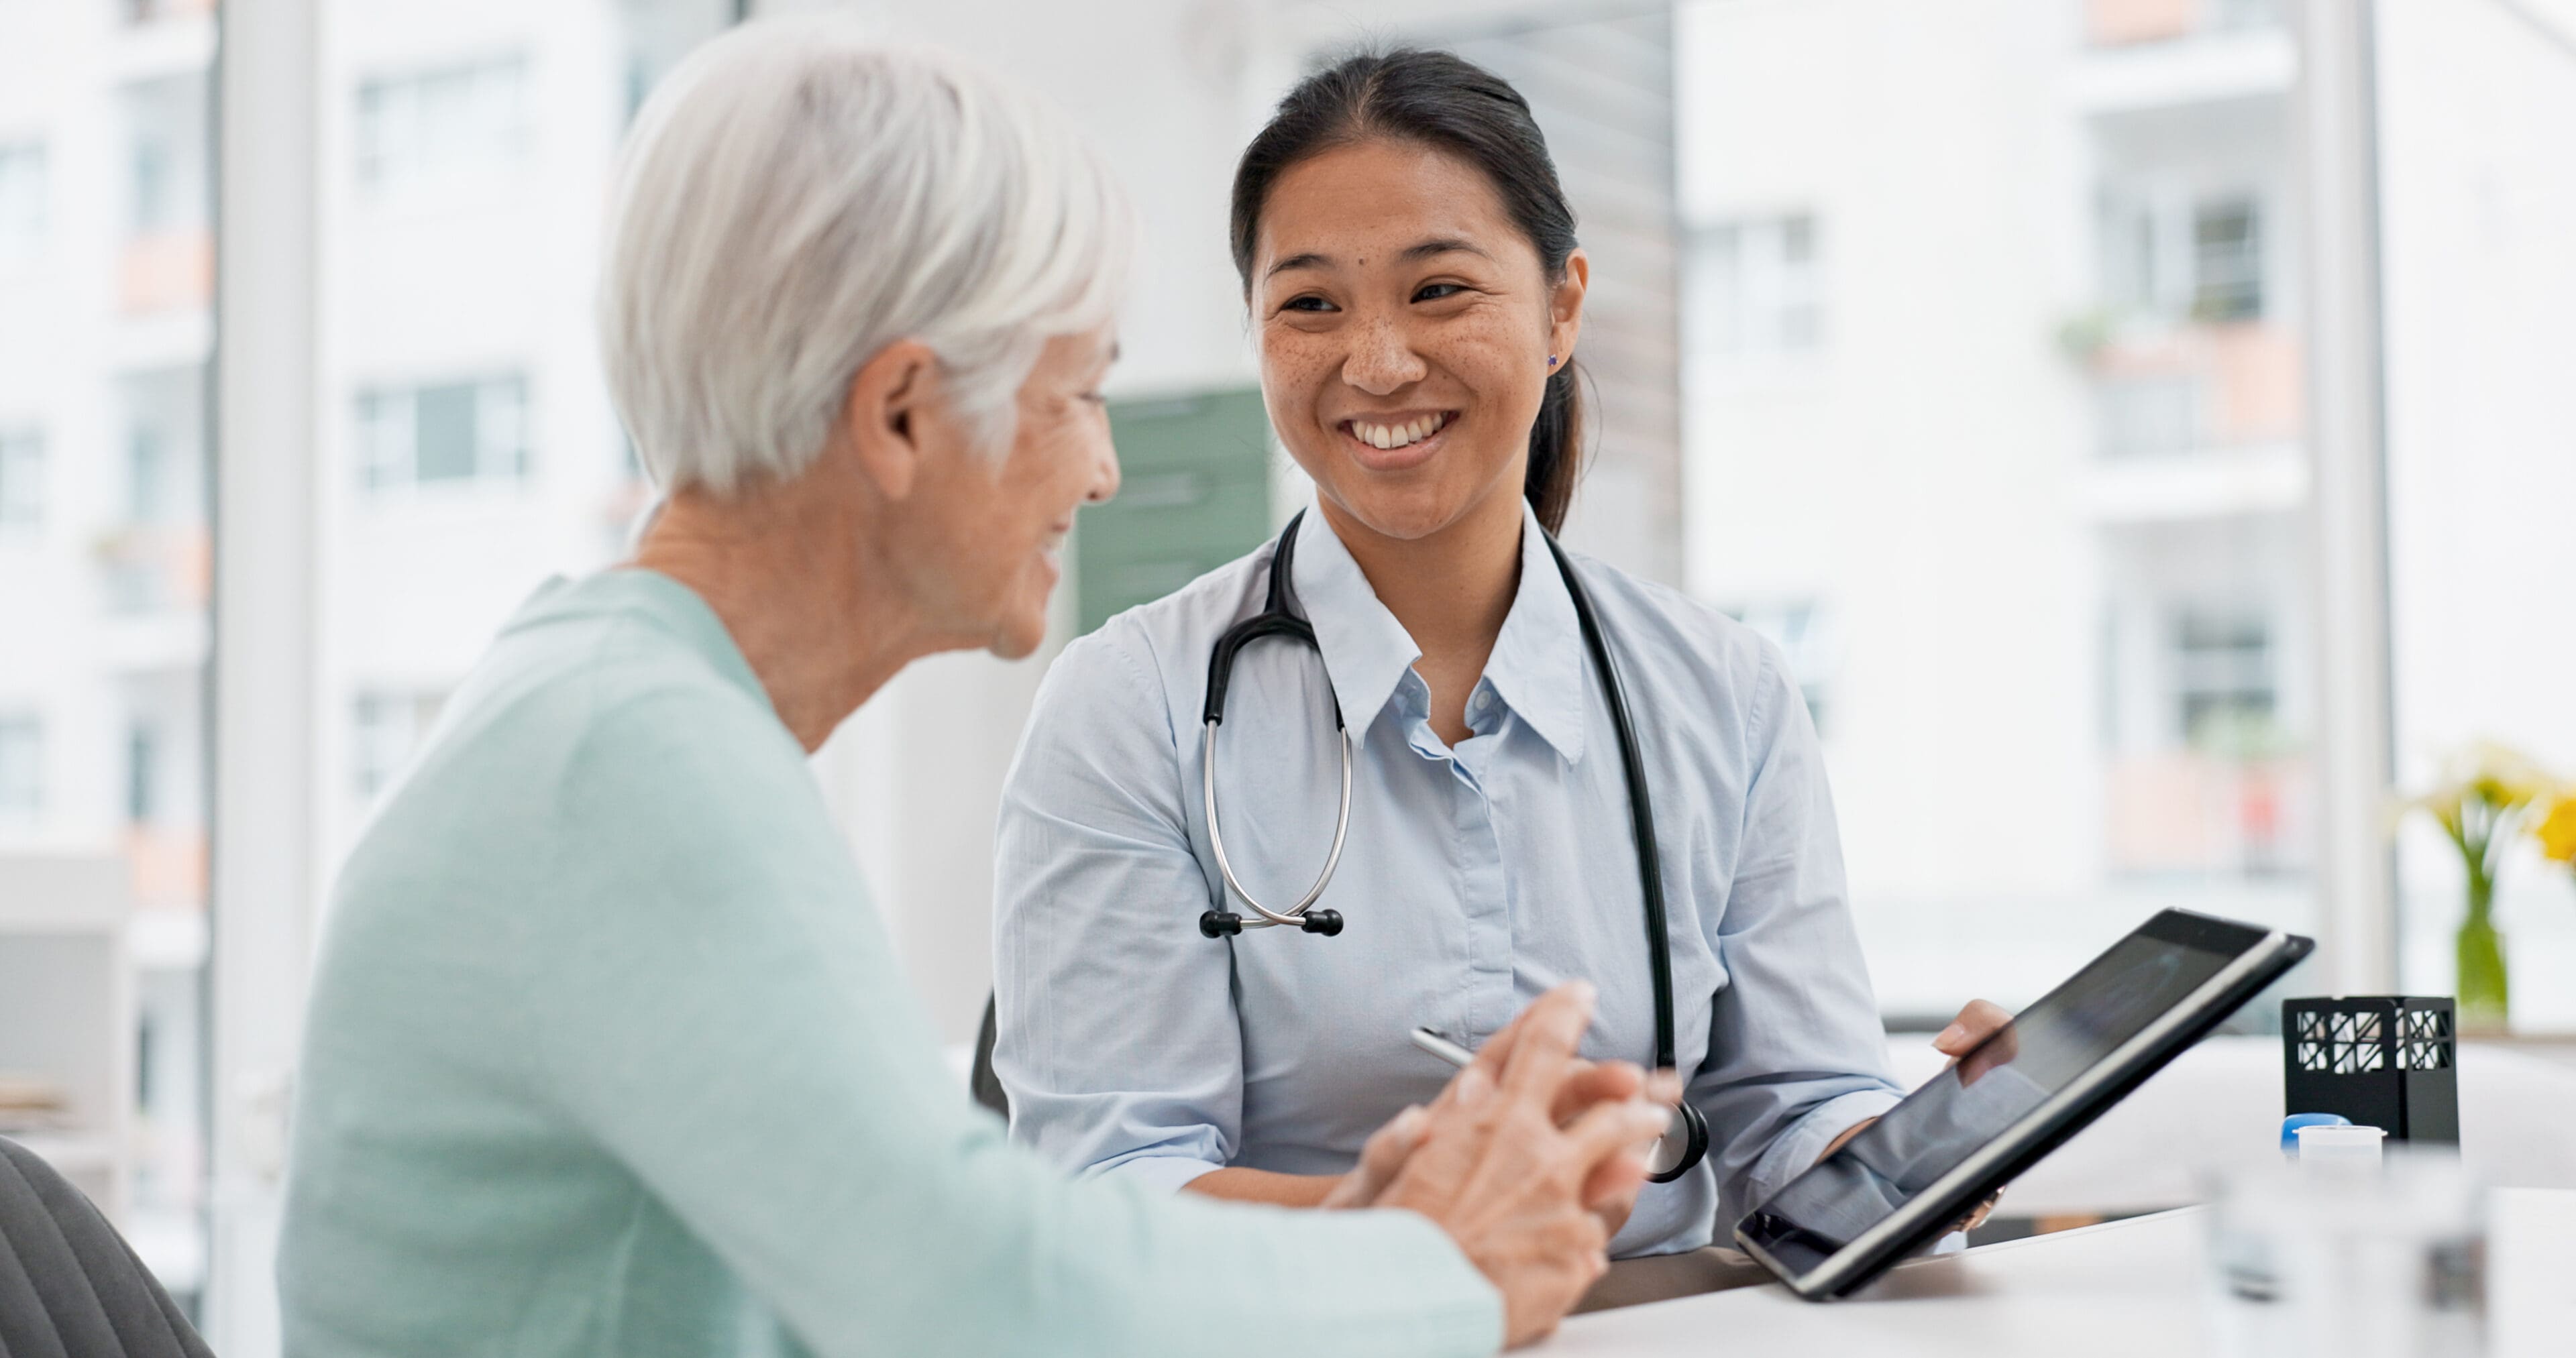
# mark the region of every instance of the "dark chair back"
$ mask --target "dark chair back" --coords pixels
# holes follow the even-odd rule
[[[970,1078],[970,1088],[976,1101],[1007,1120],[1010,1114],[1007,1094],[994,1072],[992,1063],[997,1031],[996,1003],[993,997],[988,994],[988,1001],[982,1016]]]
[[[64,1355],[68,1358],[211,1358],[211,1353],[178,1308],[97,1208],[41,1158],[14,1142],[0,1138],[0,1358],[16,1355]]]

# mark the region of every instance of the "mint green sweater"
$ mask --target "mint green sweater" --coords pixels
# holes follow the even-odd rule
[[[340,877],[316,975],[298,1089],[280,1271],[287,1350],[298,1355],[1156,1354],[1461,1354],[1490,1352],[1501,1334],[1498,1298],[1429,1221],[1405,1212],[1290,1212],[1163,1197],[1112,1182],[1074,1183],[1013,1147],[949,1072],[797,746],[712,610],[668,577],[621,570],[547,588],[518,614],[451,702],[422,757],[371,824]]]

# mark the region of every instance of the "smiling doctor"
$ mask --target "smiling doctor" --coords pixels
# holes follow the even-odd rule
[[[1450,1070],[1407,1040],[1419,1026],[1475,1047],[1559,975],[1593,980],[1601,1000],[1584,1053],[1676,1068],[1705,1143],[1637,1197],[1602,1209],[1622,1257],[1694,1249],[1895,1101],[1877,1010],[1849,914],[1831,801],[1810,716],[1778,650],[1710,607],[1553,545],[1578,481],[1583,420],[1574,360],[1590,269],[1544,140],[1517,91],[1448,53],[1405,50],[1352,57],[1298,85],[1241,159],[1231,225],[1272,425],[1318,494],[1279,540],[1073,643],[1045,680],[1005,794],[997,867],[997,1072],[1009,1097],[1014,1137],[1082,1171],[1224,1198],[1316,1205],[1390,1115],[1436,1096]],[[1955,1054],[2003,1019],[1979,1004],[1941,1040]],[[1266,613],[1239,651],[1219,640]],[[1298,903],[1337,855],[1310,912]]]

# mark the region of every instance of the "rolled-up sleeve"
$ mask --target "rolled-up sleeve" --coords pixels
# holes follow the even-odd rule
[[[1195,925],[1213,898],[1189,840],[1176,735],[1161,684],[1133,649],[1146,644],[1129,626],[1115,622],[1067,648],[1041,687],[1005,789],[997,827],[995,949],[997,1038],[993,1066],[1009,1097],[1013,1138],[1081,1175],[1109,1175],[1169,1191],[1227,1163],[1239,1145],[1242,1088],[1240,1035],[1230,989],[1230,949],[1209,946]]]
[[[1718,1234],[1808,1167],[1839,1132],[1894,1105],[1900,1092],[1885,1069],[1884,1032],[1848,905],[1835,818],[1817,736],[1800,694],[1775,649],[1764,644],[1748,722],[1750,774],[1745,801],[1744,852],[1716,921],[1714,944],[1728,979],[1715,1000],[1709,1056],[1690,1081],[1689,1096],[1708,1118],[1719,1189]]]

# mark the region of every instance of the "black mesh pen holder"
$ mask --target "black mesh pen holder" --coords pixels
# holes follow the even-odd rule
[[[2357,1125],[2379,1127],[2392,1140],[2456,1145],[2459,1139],[2455,1002],[2449,997],[2360,996],[2283,999],[2282,1006],[2285,1064],[2285,1113],[2337,1113]]]

